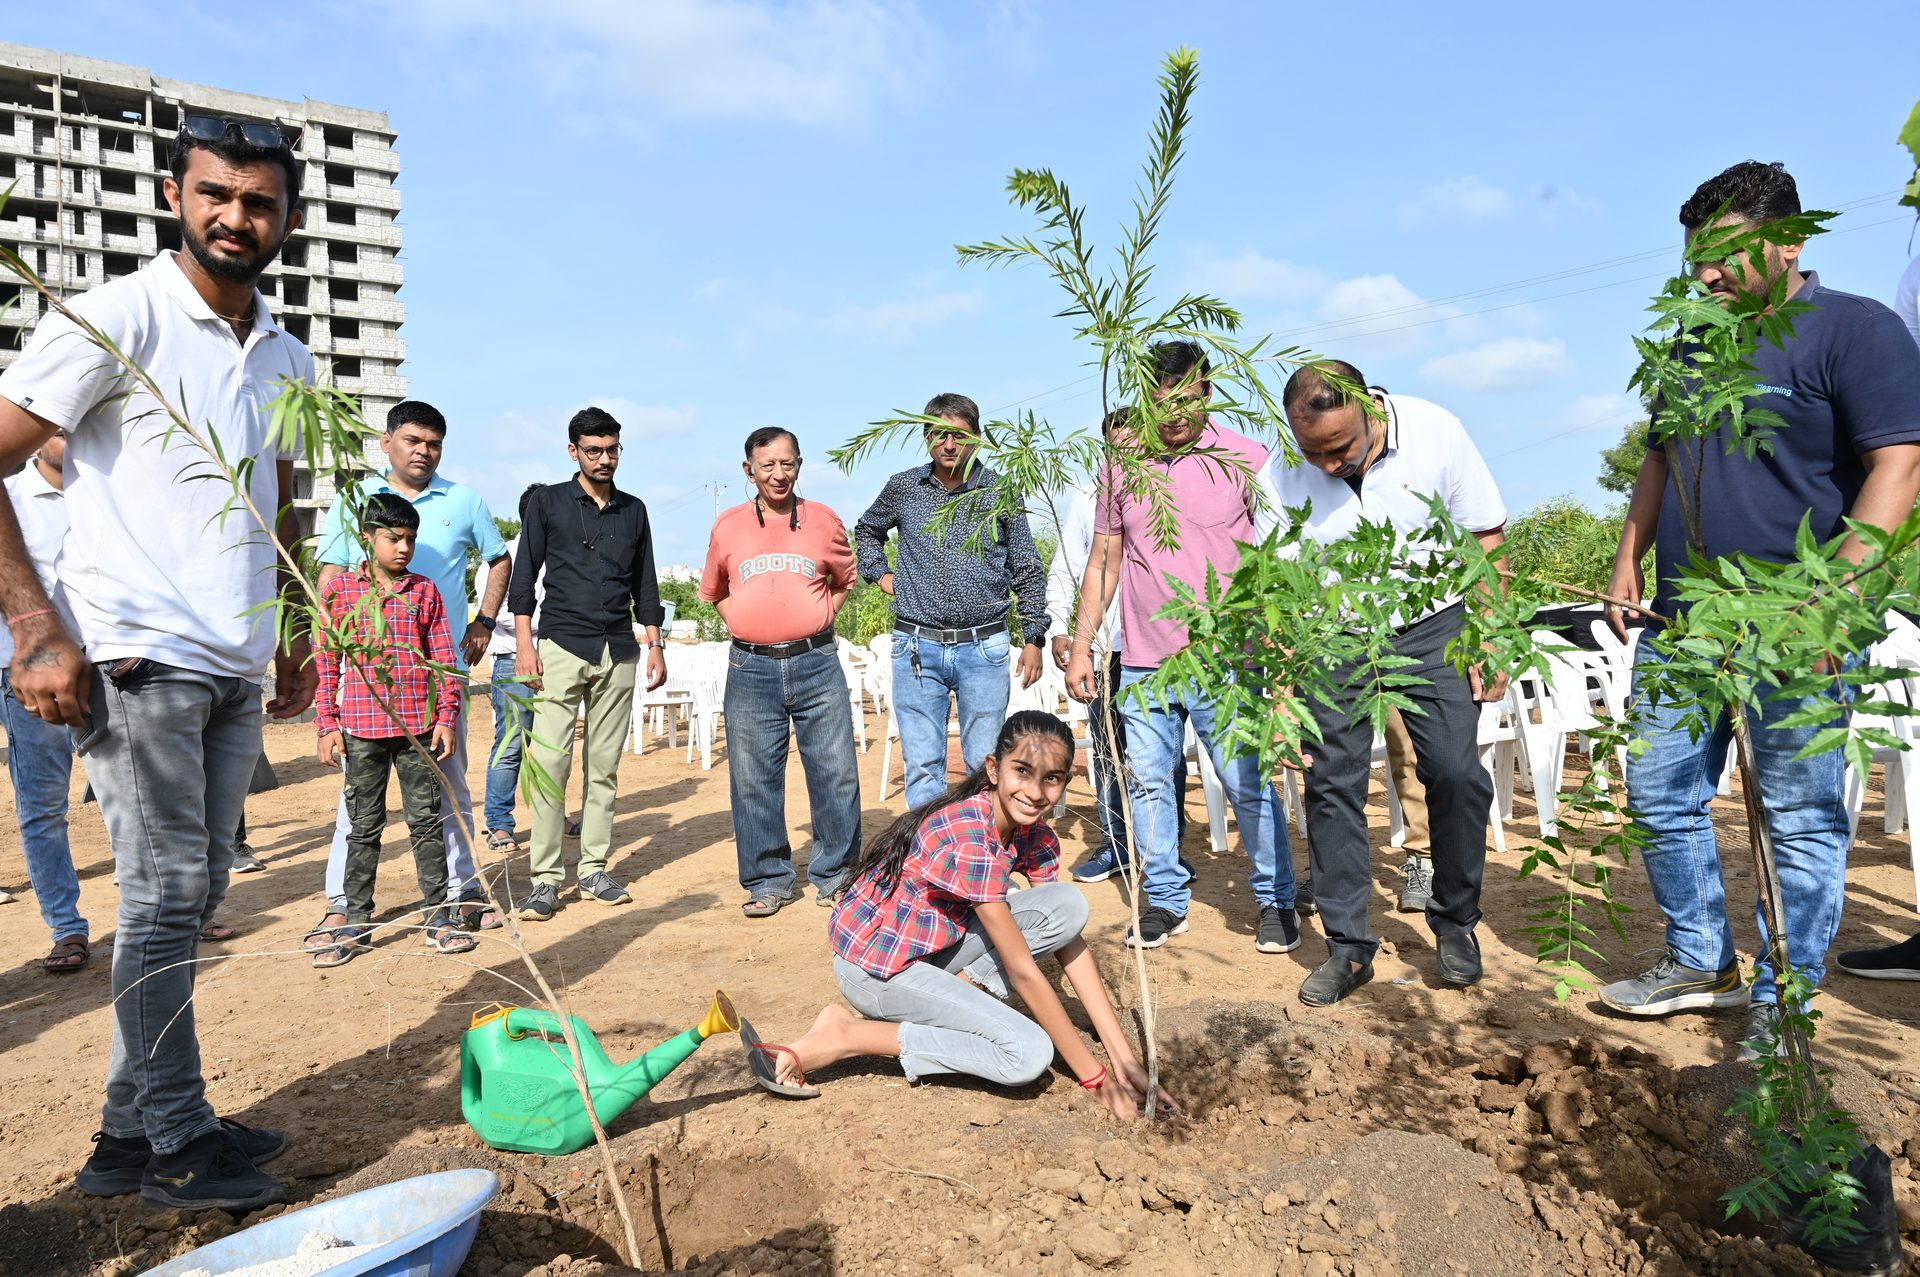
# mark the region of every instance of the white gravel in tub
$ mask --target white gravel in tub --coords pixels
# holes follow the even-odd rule
[[[311,1231],[301,1239],[294,1255],[216,1274],[205,1268],[190,1270],[182,1277],[313,1277],[337,1265],[371,1252],[377,1248],[377,1244],[357,1245],[325,1233]]]

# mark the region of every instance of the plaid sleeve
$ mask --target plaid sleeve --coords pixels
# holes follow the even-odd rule
[[[340,659],[324,636],[313,652],[318,680],[315,701],[317,734],[322,735],[342,730],[339,714]],[[322,599],[322,613],[330,623],[337,624],[344,609],[343,600],[350,579],[344,572],[329,582]]]
[[[1046,821],[1036,824],[1021,840],[1014,867],[1034,885],[1056,881],[1058,877],[1060,844],[1057,835]]]
[[[959,804],[931,817],[925,830],[931,843],[923,877],[930,892],[975,904],[1003,902],[1007,896],[1009,860],[988,822]]]

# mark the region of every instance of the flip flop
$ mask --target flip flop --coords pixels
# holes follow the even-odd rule
[[[748,1065],[756,1083],[763,1089],[774,1095],[794,1099],[811,1099],[821,1096],[820,1088],[807,1082],[804,1072],[800,1071],[797,1053],[789,1046],[762,1041],[750,1022],[741,1016],[739,1033],[746,1052]],[[779,1080],[772,1056],[784,1054],[793,1058],[799,1085],[784,1083]]]
[[[200,928],[199,933],[200,939],[210,942],[225,942],[233,939],[239,934],[236,928],[220,922],[216,919]]]
[[[87,966],[90,960],[89,939],[85,936],[76,934],[57,939],[50,952],[41,962],[44,971],[54,974],[65,974],[75,972]]]

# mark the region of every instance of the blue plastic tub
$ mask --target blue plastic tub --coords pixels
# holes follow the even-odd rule
[[[331,1234],[358,1246],[380,1242],[377,1249],[322,1271],[317,1277],[455,1277],[475,1239],[481,1211],[499,1190],[498,1177],[490,1170],[464,1169],[416,1177],[384,1185],[276,1217],[150,1269],[144,1277],[175,1277],[198,1268],[218,1274],[293,1256],[305,1235],[316,1232]]]

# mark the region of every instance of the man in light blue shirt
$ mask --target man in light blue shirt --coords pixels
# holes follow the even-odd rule
[[[511,574],[508,550],[483,499],[474,490],[437,475],[447,427],[444,416],[429,404],[409,399],[389,410],[382,446],[391,466],[385,476],[366,480],[358,487],[355,508],[374,492],[393,492],[409,500],[420,513],[419,537],[410,569],[431,579],[441,592],[463,669],[480,658],[492,634]],[[449,901],[481,899],[469,833],[473,805],[467,777],[466,705],[463,697],[453,753],[442,765],[446,776],[442,804],[449,873]],[[346,500],[339,500],[329,510],[318,551],[320,592],[341,571],[358,563],[363,554]],[[343,793],[324,881],[330,908],[309,943],[325,945],[325,930],[346,924],[344,872],[348,823]],[[477,614],[470,616],[465,572],[469,550],[475,550],[489,569]],[[499,926],[492,912],[470,907],[461,911],[462,921],[471,927]]]

